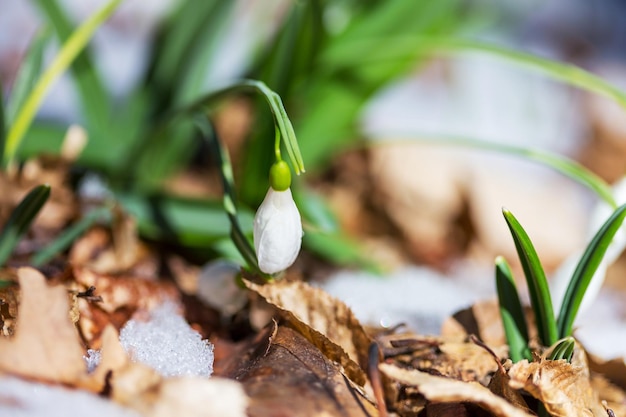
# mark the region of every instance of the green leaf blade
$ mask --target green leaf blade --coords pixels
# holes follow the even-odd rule
[[[512,235],[520,261],[522,265],[529,290],[531,305],[535,314],[535,318],[540,341],[545,346],[550,346],[556,342],[558,333],[546,276],[535,249],[528,235],[519,222],[510,211],[503,209],[503,214]]]
[[[13,251],[19,240],[28,229],[39,212],[49,197],[50,193],[50,185],[44,184],[34,188],[27,194],[13,211],[7,222],[0,233],[0,265],[4,265]]]
[[[523,309],[516,286],[510,267],[504,258],[500,256],[495,260],[496,278],[496,284],[501,316],[509,349],[509,353],[511,360],[515,363],[523,359],[532,360],[532,355],[529,348],[529,339],[526,320]]]
[[[613,213],[596,234],[588,245],[579,262],[568,285],[561,307],[557,323],[560,337],[566,337],[571,335],[575,319],[583,299],[584,295],[614,236],[620,228],[626,216],[626,205],[622,205],[616,210]]]

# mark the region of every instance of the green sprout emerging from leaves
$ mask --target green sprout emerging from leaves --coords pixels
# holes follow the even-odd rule
[[[544,346],[556,345],[549,356],[550,359],[571,359],[574,347],[574,341],[572,337],[573,325],[585,293],[613,238],[621,226],[626,216],[626,204],[616,209],[595,235],[585,250],[569,282],[558,317],[554,316],[551,298],[545,274],[535,249],[527,233],[510,211],[504,209],[503,214],[511,232],[524,273],[529,290],[531,305],[533,310],[540,343]],[[506,336],[510,349],[510,357],[515,362],[524,359],[532,360],[526,321],[511,270],[503,257],[497,257],[496,262],[496,281],[501,315]]]

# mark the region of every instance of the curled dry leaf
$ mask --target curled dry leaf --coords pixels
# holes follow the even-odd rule
[[[66,289],[61,286],[48,286],[44,276],[33,268],[19,268],[18,275],[21,292],[21,302],[19,306],[16,333],[12,338],[0,338],[0,370],[9,373],[33,379],[73,384],[86,373],[86,366],[82,358],[83,352],[78,334],[69,317],[69,301]]]
[[[344,368],[347,376],[359,385],[364,386],[366,379],[364,371],[367,367],[369,345],[372,341],[352,312],[343,302],[329,295],[320,289],[312,287],[304,282],[279,282],[268,285],[260,285],[244,280],[245,285],[251,290],[262,296],[269,303],[279,309],[286,319],[292,326],[325,354],[328,358],[341,364]]]
[[[564,360],[551,361],[543,359],[537,362],[521,361],[513,365],[509,371],[511,388],[523,389],[544,404],[548,412],[553,416],[594,416],[598,417],[606,415],[597,395],[591,386],[590,375],[584,352],[579,346],[575,351],[571,364]]]
[[[256,337],[253,343],[249,344],[245,353],[236,356],[239,360],[231,361],[231,365],[223,371],[224,375],[241,382],[250,398],[249,415],[255,417],[294,416],[360,417],[364,415],[377,416],[378,412],[362,391],[343,375],[341,367],[329,359],[315,346],[299,333],[291,328],[273,325],[260,333],[263,337]]]
[[[84,288],[95,287],[95,295],[102,297],[102,302],[91,302],[83,297],[77,300],[79,316],[78,325],[84,338],[91,347],[97,346],[102,331],[106,325],[111,324],[118,330],[124,325],[136,310],[150,310],[167,300],[177,303],[179,294],[176,289],[171,283],[146,279],[134,276],[114,276],[97,273],[87,268],[73,267],[74,280]]]
[[[476,381],[486,385],[489,381],[493,373],[499,366],[488,351],[473,343],[452,341],[441,338],[423,337],[413,334],[393,334],[376,338],[381,345],[387,359],[392,359],[398,366],[428,371],[464,381]],[[504,356],[504,346],[496,349],[498,356]]]
[[[487,410],[497,417],[530,417],[534,415],[512,405],[506,400],[493,393],[487,388],[477,383],[465,382],[445,377],[431,375],[423,371],[403,369],[389,364],[380,364],[380,370],[390,378],[408,386],[417,387],[420,393],[430,401],[436,403],[456,403],[463,402],[475,404]]]

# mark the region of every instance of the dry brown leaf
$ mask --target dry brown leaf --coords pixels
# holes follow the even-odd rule
[[[98,345],[100,334],[106,325],[111,324],[118,330],[125,324],[136,310],[150,310],[168,300],[177,303],[179,294],[175,287],[170,283],[162,281],[150,280],[134,276],[114,276],[97,273],[87,268],[73,267],[73,274],[76,282],[86,288],[95,287],[95,294],[102,297],[102,301],[94,303],[84,299],[78,299],[78,304],[80,316],[78,324],[84,339],[93,347]]]
[[[149,251],[147,247],[138,240],[135,221],[117,209],[112,231],[97,226],[92,228],[73,244],[68,259],[72,265],[88,268],[100,274],[118,274],[123,272],[137,276],[151,277],[157,274],[159,260]]]
[[[467,402],[476,404],[492,413],[498,417],[529,417],[533,415],[515,406],[493,393],[487,388],[477,383],[465,382],[444,377],[431,375],[425,372],[403,369],[393,365],[381,364],[379,369],[390,378],[403,384],[416,387],[422,395],[432,402],[439,403],[450,403]]]
[[[145,409],[145,414],[154,417],[169,417],[173,416],[196,417],[247,417],[246,411],[249,401],[241,384],[236,381],[214,377],[208,380],[197,377],[186,377],[184,378],[173,378],[164,380],[158,389],[156,401]]]
[[[261,296],[268,302],[280,310],[292,326],[323,352],[328,358],[341,364],[344,368],[347,376],[360,385],[364,385],[366,380],[363,370],[367,367],[367,352],[372,341],[352,312],[344,303],[321,290],[313,287],[303,282],[288,282],[284,281],[265,285],[260,285],[244,280],[246,286]]]
[[[492,348],[505,345],[506,341],[497,300],[488,300],[475,303],[470,307],[457,312],[446,320],[442,326],[441,333],[442,337],[448,339],[464,340],[470,335],[476,335],[479,339]],[[534,323],[534,319],[532,309],[526,308],[525,310],[527,323]],[[536,328],[531,324],[528,329],[531,340],[536,337]]]
[[[589,370],[585,358],[585,353],[580,349],[576,349],[571,364],[564,360],[547,360],[543,359],[537,362],[521,361],[513,365],[509,371],[510,380],[510,386],[516,389],[523,389],[543,403],[550,414],[554,416],[594,416],[598,417],[607,415],[600,403],[597,395],[591,387]]]
[[[592,374],[591,381],[592,387],[599,397],[601,403],[606,402],[606,407],[612,410],[616,416],[626,416],[626,392],[612,383],[602,376]]]
[[[342,373],[341,367],[331,361],[303,336],[289,327],[281,326],[264,329],[262,338],[256,337],[254,343],[248,346],[247,352],[237,355],[226,370],[224,375],[241,382],[250,398],[249,415],[256,417],[285,416],[339,416],[344,417],[369,415],[377,417],[378,413],[370,401],[366,399],[362,391],[351,383]]]
[[[626,363],[624,358],[620,358],[612,359],[607,361],[588,353],[589,367],[591,371],[601,374],[613,383],[626,390]]]
[[[21,301],[18,312],[16,335],[9,339],[0,337],[0,370],[28,378],[74,384],[86,371],[81,343],[77,332],[69,317],[69,304],[67,290],[61,286],[48,286],[44,276],[33,268],[19,268],[18,274],[21,291]]]

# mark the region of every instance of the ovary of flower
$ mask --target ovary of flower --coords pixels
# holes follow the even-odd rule
[[[254,244],[260,270],[268,274],[273,274],[284,270],[294,262],[300,250],[303,235],[300,215],[289,188],[284,191],[276,191],[270,188],[255,215],[253,232],[254,236]]]

